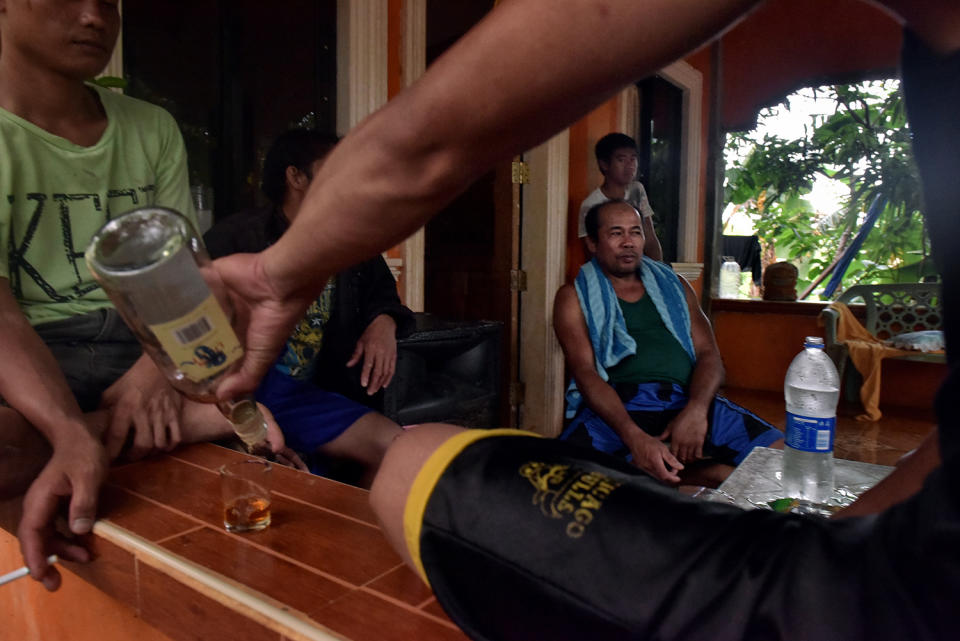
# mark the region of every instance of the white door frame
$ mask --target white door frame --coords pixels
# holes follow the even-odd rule
[[[689,280],[698,280],[702,271],[702,263],[698,262],[700,210],[701,147],[702,73],[684,61],[678,61],[660,70],[658,74],[682,90],[681,157],[679,207],[680,214],[678,229],[678,262],[673,264],[675,270]]]
[[[521,245],[521,266],[527,275],[527,290],[521,293],[520,322],[520,377],[525,391],[519,427],[551,437],[558,436],[562,428],[564,407],[564,357],[553,328],[553,302],[557,291],[564,283],[566,259],[566,232],[568,220],[569,132],[567,128],[523,156],[530,169],[530,179],[523,189]]]
[[[337,0],[337,106],[336,128],[338,135],[342,136],[369,114],[385,104],[387,99],[388,0],[366,0],[362,2],[352,2],[348,0]]]
[[[403,83],[406,88],[424,73],[426,66],[426,0],[404,0],[404,8],[402,38],[402,57]],[[404,302],[412,311],[424,311],[425,291],[425,231],[423,226],[403,242],[404,289]]]

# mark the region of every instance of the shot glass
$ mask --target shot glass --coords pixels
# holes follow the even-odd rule
[[[271,490],[272,464],[264,460],[250,459],[221,466],[220,475],[225,529],[230,532],[239,532],[262,531],[271,524]]]

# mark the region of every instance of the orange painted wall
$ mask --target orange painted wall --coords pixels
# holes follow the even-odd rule
[[[726,130],[753,128],[757,108],[776,100],[798,88],[832,80],[841,82],[859,78],[864,72],[887,74],[897,67],[901,40],[901,29],[897,22],[880,9],[858,0],[806,0],[800,3],[789,0],[770,0],[723,37],[724,94],[723,99],[723,125]]]
[[[581,241],[577,236],[578,218],[580,204],[603,180],[596,166],[594,155],[594,147],[598,139],[609,133],[617,130],[618,110],[616,99],[611,99],[598,107],[570,127],[569,148],[568,220],[567,231],[567,259],[566,276],[567,282],[573,282],[580,267],[586,260],[586,254]]]
[[[726,370],[726,386],[765,390],[781,391],[787,367],[802,345],[804,337],[810,335],[821,335],[822,331],[817,326],[816,315],[800,315],[714,311],[713,316],[713,327]]]
[[[0,638],[21,641],[156,641],[170,641],[170,638],[136,617],[132,610],[121,604],[68,571],[62,570],[63,584],[57,592],[49,593],[38,583],[28,578],[21,579],[0,588]],[[0,528],[0,575],[23,565],[17,539]]]

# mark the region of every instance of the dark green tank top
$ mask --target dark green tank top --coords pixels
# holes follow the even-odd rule
[[[637,342],[637,352],[607,370],[610,383],[673,382],[684,386],[688,385],[694,364],[682,346],[666,327],[649,296],[644,295],[639,301],[632,303],[617,299],[624,315],[627,331]]]

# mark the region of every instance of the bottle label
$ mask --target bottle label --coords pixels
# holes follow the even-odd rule
[[[786,429],[786,444],[795,449],[810,452],[831,452],[833,448],[836,417],[822,418],[808,417],[787,412]]]
[[[191,312],[172,321],[148,326],[166,353],[187,378],[196,382],[202,381],[226,369],[243,355],[243,350],[223,310],[212,294]]]

